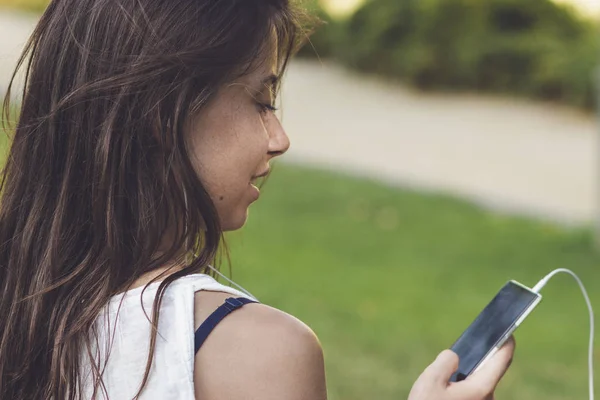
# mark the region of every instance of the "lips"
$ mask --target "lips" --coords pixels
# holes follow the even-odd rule
[[[265,171],[259,174],[252,177],[251,181],[253,182],[260,178],[266,177],[270,172],[270,168],[267,168]]]

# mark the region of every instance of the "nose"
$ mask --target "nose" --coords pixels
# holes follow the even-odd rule
[[[276,157],[284,154],[289,149],[290,145],[290,141],[284,129],[279,120],[275,115],[271,115],[271,121],[269,121],[269,145],[268,152],[271,157]]]

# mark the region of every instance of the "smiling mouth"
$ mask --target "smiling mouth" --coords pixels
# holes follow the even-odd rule
[[[255,183],[258,179],[266,177],[270,173],[270,169],[267,169],[267,170],[260,174],[253,177],[252,176],[251,183]]]

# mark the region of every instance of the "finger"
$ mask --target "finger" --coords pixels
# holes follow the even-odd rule
[[[440,353],[434,362],[425,370],[423,374],[427,379],[441,384],[446,385],[453,373],[458,369],[459,361],[458,355],[450,350],[445,350]]]
[[[485,389],[486,393],[493,393],[498,383],[504,375],[512,362],[513,357],[516,344],[514,338],[511,336],[499,351],[468,379],[479,387]]]

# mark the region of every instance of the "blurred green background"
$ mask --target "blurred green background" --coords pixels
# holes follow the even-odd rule
[[[308,57],[331,58],[351,68],[396,79],[421,89],[482,91],[496,93],[507,93],[570,104],[579,107],[592,108],[594,103],[594,90],[593,75],[600,53],[600,31],[595,19],[576,10],[568,5],[547,0],[366,0],[351,14],[332,17],[317,0],[312,0],[309,7],[326,23],[312,38],[314,49],[306,45],[301,54]]]
[[[46,7],[49,3],[49,0],[0,0],[0,6],[6,8],[7,8],[32,12],[42,12]]]
[[[229,236],[235,279],[266,303],[277,306],[308,323],[321,339],[325,353],[330,399],[337,400],[379,399],[406,399],[414,380],[442,349],[449,347],[506,281],[514,279],[531,286],[554,268],[565,267],[573,269],[585,282],[596,309],[600,309],[598,271],[600,259],[592,247],[589,230],[564,227],[491,213],[450,197],[420,194],[338,174],[303,168],[278,165],[260,202],[253,206],[247,227]],[[585,399],[587,391],[588,312],[578,287],[571,278],[559,275],[548,284],[541,304],[516,333],[517,351],[515,360],[497,393],[497,398],[537,400]]]
[[[305,166],[278,163],[244,230],[227,235],[232,258],[233,278],[263,301],[300,318],[315,330],[324,347],[330,400],[382,399],[405,399],[415,379],[443,348],[448,348],[504,283],[512,278],[531,286],[553,268],[571,268],[582,277],[598,310],[600,256],[593,246],[593,233],[588,225],[563,225],[486,210],[448,195],[408,190],[337,172],[328,172]],[[309,7],[325,21],[299,56],[329,60],[354,70],[427,91],[478,91],[562,103],[590,111],[595,103],[593,76],[600,50],[595,19],[549,0],[370,0],[345,15],[332,13],[326,4],[310,1]],[[518,331],[516,360],[497,393],[498,399],[554,400],[586,398],[588,321],[584,300],[571,277],[557,276],[544,291],[544,301]],[[39,12],[47,3],[42,0],[0,0],[0,5]]]

